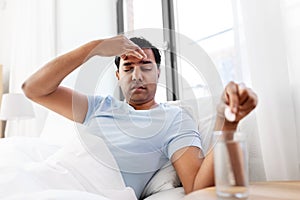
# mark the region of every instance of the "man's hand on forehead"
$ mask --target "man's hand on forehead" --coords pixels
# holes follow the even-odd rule
[[[120,35],[100,41],[98,45],[93,50],[90,55],[110,56],[119,56],[123,59],[127,56],[133,56],[140,59],[146,58],[147,56],[143,50],[137,45],[123,35]]]
[[[147,58],[147,55],[145,53],[140,47],[136,46],[136,49],[134,50],[129,51],[121,55],[121,57],[123,60],[127,60],[130,56],[132,56],[138,59],[143,59]]]

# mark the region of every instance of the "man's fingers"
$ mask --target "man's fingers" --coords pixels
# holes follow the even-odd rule
[[[135,57],[139,59],[143,59],[143,56],[137,52],[135,51],[129,51],[131,52],[127,52],[127,53],[122,55],[121,58],[125,60],[130,56],[131,56]]]
[[[237,117],[238,120],[240,120],[249,114],[257,105],[258,101],[257,96],[251,89],[247,88],[246,90],[247,91],[242,93],[242,96],[247,96],[245,97],[241,97],[245,99],[240,105],[239,107],[239,111]]]
[[[139,47],[136,45],[132,44],[132,45],[127,46],[126,51],[127,52],[122,55],[126,55],[122,57],[121,55],[121,58],[125,58],[126,60],[126,57],[131,56],[133,56],[139,59],[143,59],[148,57],[147,56],[143,50]]]
[[[256,105],[257,103],[257,95],[249,88],[247,88],[243,83],[238,85],[240,86],[238,87],[239,91],[238,90],[239,94],[239,105],[241,106],[249,103],[254,104]]]
[[[120,39],[121,37],[122,42],[123,50],[122,54],[119,56],[123,59],[125,59],[129,56],[133,56],[137,58],[142,59],[147,57],[143,50],[137,45],[126,37],[122,35],[119,36],[115,38]]]
[[[140,48],[136,49],[136,52],[140,54],[142,57],[143,58],[147,58],[147,56],[144,51]]]
[[[240,83],[238,86],[239,101],[239,105],[243,105],[247,100],[249,97],[249,89],[244,85],[246,84]]]
[[[243,84],[237,84],[233,82],[231,82],[225,87],[223,98],[224,106],[219,106],[219,108],[218,112],[222,114],[227,120],[231,122],[232,121],[238,122],[239,121],[247,115],[256,107],[257,103],[257,95],[249,88],[248,88]],[[228,109],[229,106],[230,109]],[[227,104],[227,108],[226,107]]]
[[[147,57],[143,50],[137,45],[131,41],[129,39],[130,44],[126,47],[127,50],[131,52],[136,52],[144,58],[145,58]]]
[[[257,103],[257,97],[255,93],[251,91],[250,93],[249,91],[249,95],[247,99],[243,104],[239,106],[239,110],[242,111],[252,110],[256,107]]]
[[[125,54],[123,54],[119,57],[121,57],[121,59],[126,60],[127,59],[127,55]]]
[[[232,113],[236,114],[238,111],[239,102],[238,85],[232,82],[230,82],[225,89],[225,93],[226,97],[224,97],[228,99],[228,102],[225,102],[229,104],[230,108]]]
[[[141,59],[145,58],[144,53],[142,55],[138,50],[138,49],[134,51],[132,51],[130,52],[132,56],[134,56],[140,59]]]

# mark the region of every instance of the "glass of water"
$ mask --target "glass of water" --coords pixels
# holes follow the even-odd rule
[[[216,192],[218,197],[230,197],[243,199],[248,197],[248,187],[249,183],[248,176],[248,155],[246,139],[246,134],[243,132],[224,132],[220,131],[214,133],[214,168],[215,178]]]

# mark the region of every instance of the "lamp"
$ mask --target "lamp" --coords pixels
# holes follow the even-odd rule
[[[16,120],[17,122],[17,128],[19,131],[20,127],[19,121],[25,119],[30,119],[35,117],[32,104],[27,100],[23,94],[17,93],[6,93],[8,94],[3,94],[2,99],[2,101],[0,113],[0,119],[3,120]]]

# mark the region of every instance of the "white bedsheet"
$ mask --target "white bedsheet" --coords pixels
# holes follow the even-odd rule
[[[86,192],[81,191],[61,190],[45,190],[45,191],[29,193],[30,194],[23,194],[15,195],[2,199],[5,200],[51,200],[99,200],[111,200],[107,198],[102,196]]]
[[[136,200],[134,192],[131,188],[126,187],[114,159],[103,141],[97,137],[87,134],[83,134],[84,140],[76,138],[69,145],[62,147],[47,144],[46,142],[38,138],[21,138],[21,137],[1,139],[0,142],[0,199],[64,199],[121,200]]]

